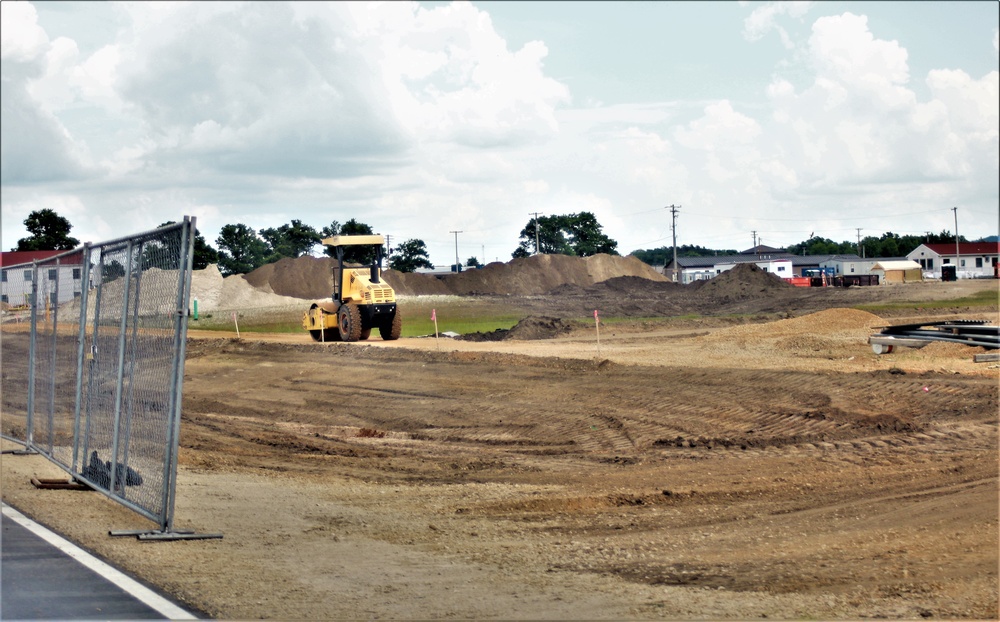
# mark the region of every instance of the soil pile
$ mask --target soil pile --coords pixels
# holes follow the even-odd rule
[[[284,258],[276,262],[262,266],[246,275],[246,279],[249,284],[263,291],[280,295],[311,300],[330,297],[333,290],[333,272],[337,262],[335,258],[330,257],[316,258],[309,255],[297,258]]]
[[[383,277],[395,290],[398,295],[410,296],[433,295],[531,295],[544,293],[560,285],[569,284],[585,287],[616,277],[636,277],[648,281],[665,281],[664,277],[636,258],[600,254],[584,258],[559,255],[540,255],[516,259],[506,263],[494,262],[480,269],[471,269],[458,273],[438,275],[400,272],[389,270],[383,271]],[[297,258],[285,258],[257,269],[246,275],[246,282],[265,292],[311,300],[328,297],[332,291],[335,259],[306,256]]]
[[[561,255],[537,255],[525,258],[518,258],[506,263],[494,262],[482,268],[447,275],[405,274],[389,271],[385,272],[385,278],[400,295],[534,295],[543,294],[559,286],[570,285],[585,287],[617,277],[636,277],[646,281],[665,281],[664,277],[656,272],[652,267],[635,258],[600,254],[584,258]]]
[[[564,334],[571,332],[572,328],[568,323],[559,318],[538,316],[529,316],[518,322],[515,326],[508,330],[500,329],[486,333],[472,333],[455,338],[461,340],[478,342],[491,341],[552,339]]]
[[[197,300],[200,312],[208,312],[218,310],[241,310],[262,307],[302,307],[302,302],[296,297],[291,297],[255,287],[242,275],[234,275],[223,277],[216,264],[211,264],[204,269],[192,271],[191,292],[192,301]]]
[[[695,292],[696,298],[710,299],[720,304],[743,301],[774,296],[782,293],[794,290],[794,286],[774,274],[769,273],[752,263],[745,263],[737,266],[707,281],[701,281]]]

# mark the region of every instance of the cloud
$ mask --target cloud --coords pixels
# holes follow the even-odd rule
[[[56,116],[41,106],[29,89],[29,85],[44,73],[49,50],[53,48],[46,34],[37,24],[37,13],[31,4],[17,2],[0,3],[0,21],[2,25],[2,43],[0,53],[2,59],[3,103],[0,113],[0,124],[3,128],[0,138],[0,182],[7,184],[34,183],[80,177],[84,174],[83,148],[77,144]]]
[[[785,48],[790,49],[794,47],[791,38],[785,29],[777,23],[779,17],[786,16],[801,20],[810,9],[814,3],[807,1],[793,1],[789,2],[768,2],[752,11],[750,15],[744,20],[743,36],[747,41],[754,42],[761,39],[773,30],[777,30]]]
[[[805,190],[856,185],[912,182],[916,186],[983,175],[991,165],[995,176],[995,153],[981,162],[972,161],[988,153],[974,144],[996,146],[997,112],[996,71],[978,81],[959,71],[932,71],[926,80],[934,98],[922,104],[910,88],[906,50],[894,41],[878,40],[868,29],[866,17],[847,14],[820,18],[814,23],[807,53],[815,73],[812,84],[797,92],[789,82],[777,76],[767,90],[773,109],[773,125],[767,131],[783,149],[785,161],[800,163],[796,170]]]
[[[28,2],[5,2],[0,4],[0,58],[6,62],[25,63],[30,63],[40,58],[44,53],[49,41],[47,34],[37,23],[37,13],[34,7]]]

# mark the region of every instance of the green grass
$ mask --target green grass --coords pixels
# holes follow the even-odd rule
[[[952,299],[931,301],[908,301],[855,305],[856,309],[875,313],[879,311],[905,309],[934,309],[960,307],[994,307],[998,305],[998,294],[996,290],[982,290],[970,296]]]
[[[457,302],[437,302],[401,303],[400,308],[403,320],[402,337],[411,337],[435,334],[435,325],[431,318],[432,309],[436,311],[438,333],[451,331],[461,334],[467,334],[477,332],[492,332],[498,329],[509,329],[519,322],[524,316],[498,305]]]
[[[402,337],[433,335],[436,329],[430,315],[436,309],[439,332],[452,331],[461,334],[477,332],[492,332],[498,329],[510,329],[526,315],[504,305],[468,299],[448,298],[437,298],[433,300],[406,300],[399,302],[399,310],[403,319]],[[301,323],[301,312],[259,313],[252,310],[238,315],[240,333],[304,333]],[[198,320],[190,319],[189,329],[225,332],[235,332],[235,326],[229,312],[213,314],[202,314]]]

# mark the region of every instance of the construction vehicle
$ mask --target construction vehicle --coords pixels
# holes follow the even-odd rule
[[[337,266],[334,270],[334,290],[330,301],[314,303],[303,317],[303,326],[316,341],[340,341],[351,342],[368,339],[373,329],[377,329],[383,340],[395,340],[400,337],[402,323],[397,308],[394,289],[381,279],[381,262],[383,257],[384,239],[382,235],[341,235],[322,239],[320,243],[335,248]],[[375,255],[370,266],[358,268],[344,267],[344,254],[346,246],[375,246]]]

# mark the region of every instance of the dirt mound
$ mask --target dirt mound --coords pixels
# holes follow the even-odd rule
[[[865,343],[873,328],[884,324],[884,320],[878,316],[861,310],[842,308],[834,308],[794,318],[759,324],[747,324],[719,330],[699,339],[706,343],[726,348],[737,347],[742,349],[764,347],[772,348],[777,347],[778,351],[824,351],[844,345],[854,348]]]
[[[385,279],[402,295],[475,295],[479,294],[500,295],[533,295],[542,294],[564,285],[585,287],[617,277],[635,277],[647,281],[665,281],[664,277],[648,265],[633,257],[624,257],[601,254],[584,258],[561,255],[538,255],[513,260],[507,263],[494,262],[482,268],[447,275],[403,274],[392,271],[385,272]]]
[[[487,333],[472,333],[455,338],[460,340],[480,342],[489,341],[520,340],[530,340],[551,339],[570,332],[572,327],[560,318],[536,316],[530,316],[523,319],[509,330],[500,329]]]
[[[645,281],[662,281],[666,280],[648,265],[633,257],[602,255],[584,258],[559,255],[541,255],[516,259],[506,263],[494,262],[480,269],[471,269],[458,273],[438,275],[384,271],[383,278],[402,296],[429,295],[528,295],[541,294],[561,285],[569,284],[585,287],[616,277],[640,278]],[[259,268],[244,276],[247,282],[264,292],[311,300],[328,297],[333,289],[333,271],[336,264],[335,259],[306,256],[297,258],[286,258]]]
[[[722,304],[732,302],[772,296],[783,291],[792,291],[795,287],[774,274],[769,273],[752,263],[745,263],[737,266],[701,284],[695,291],[696,296],[702,298],[710,298]]]
[[[205,270],[192,270],[191,293],[191,301],[197,300],[200,312],[210,312],[220,310],[242,310],[263,307],[294,307],[301,306],[301,301],[294,297],[274,293],[268,290],[255,287],[242,275],[234,275],[223,277],[216,264],[210,264]]]
[[[680,293],[687,288],[683,285],[666,280],[652,281],[644,277],[632,276],[622,276],[611,278],[586,288],[585,293],[592,295],[612,294],[632,296],[660,296],[666,294]]]
[[[329,297],[333,290],[333,272],[337,260],[331,257],[316,258],[309,255],[297,258],[284,258],[274,263],[267,264],[247,274],[245,278],[251,285],[266,292],[280,295],[311,300]]]

